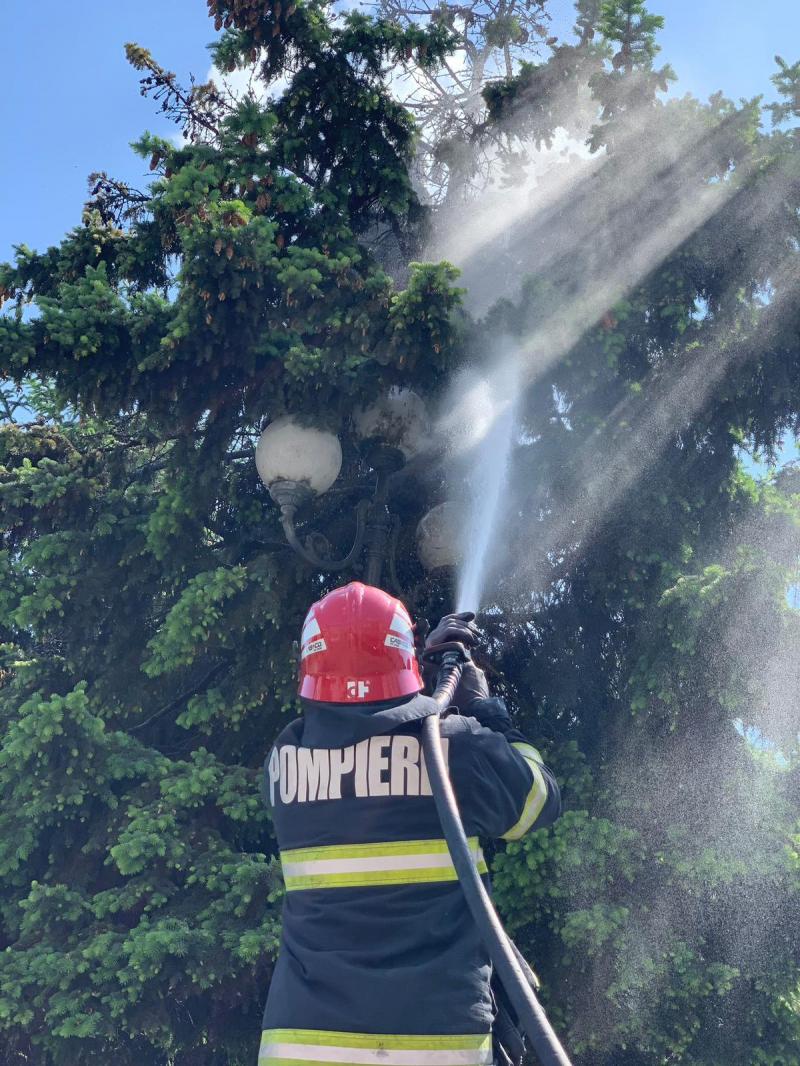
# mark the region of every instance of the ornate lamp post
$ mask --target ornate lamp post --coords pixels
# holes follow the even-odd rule
[[[409,390],[394,389],[370,407],[356,412],[353,420],[357,436],[363,441],[366,465],[376,474],[372,498],[360,500],[355,509],[356,529],[350,550],[338,558],[318,551],[314,544],[327,543],[319,534],[310,534],[301,541],[295,525],[297,509],[328,491],[337,479],[342,465],[342,448],[334,433],[301,423],[292,417],[279,418],[263,431],[256,447],[256,464],[259,475],[281,512],[281,524],[288,543],[298,555],[321,571],[339,571],[355,565],[366,550],[365,582],[379,585],[387,552],[390,583],[398,588],[395,570],[395,547],[400,518],[390,511],[391,475],[398,471],[410,457],[424,448],[428,440],[429,428],[423,401]]]

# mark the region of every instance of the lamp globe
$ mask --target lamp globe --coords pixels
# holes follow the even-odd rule
[[[310,426],[302,425],[289,415],[275,420],[262,433],[256,446],[255,459],[259,476],[273,495],[275,487],[284,482],[307,489],[311,494],[318,495],[327,491],[335,481],[340,471],[342,462],[342,452],[339,440],[333,433]]]
[[[387,393],[365,408],[359,408],[354,412],[353,421],[357,436],[363,440],[377,439],[398,449],[406,460],[412,458],[426,447],[430,440],[431,426],[425,403],[417,393],[407,388],[392,385]]]
[[[446,501],[429,510],[419,521],[416,532],[417,552],[422,565],[428,570],[433,570],[447,566],[456,566],[461,562],[463,555],[461,539],[463,527],[462,509],[454,501]]]

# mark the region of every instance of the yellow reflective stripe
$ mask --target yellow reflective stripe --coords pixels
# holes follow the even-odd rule
[[[511,746],[518,750],[527,760],[532,759],[540,764],[544,761],[539,751],[532,745],[526,742],[521,742],[512,742]]]
[[[285,850],[281,854],[286,890],[443,882],[456,880],[457,876],[445,840],[436,839],[423,841],[395,841],[364,845],[334,845],[322,847]],[[479,874],[489,873],[477,837],[470,837],[469,842]]]
[[[486,1034],[450,1035],[380,1034],[370,1034],[322,1030],[286,1029],[271,1029],[262,1031],[262,1043],[301,1043],[324,1047],[387,1048],[399,1050],[434,1049],[486,1049],[491,1047],[491,1038]]]
[[[533,774],[533,783],[518,821],[501,836],[505,840],[516,840],[522,837],[532,826],[541,812],[547,799],[547,785],[540,768],[542,761],[541,755],[532,745],[521,742],[512,742],[512,747],[516,748],[525,759]]]

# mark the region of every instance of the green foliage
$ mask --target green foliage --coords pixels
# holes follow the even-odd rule
[[[150,676],[158,676],[193,663],[200,649],[207,653],[210,634],[217,630],[218,624],[225,613],[225,603],[245,586],[246,572],[242,566],[233,568],[221,567],[212,572],[199,574],[192,578],[166,616],[163,624],[151,640],[152,657],[143,664],[143,671]]]
[[[779,93],[784,99],[778,103],[767,105],[772,114],[773,122],[777,125],[790,118],[800,118],[800,61],[790,65],[780,56],[775,56],[775,61],[778,67],[777,73],[773,75],[772,80]]]
[[[643,0],[603,0],[599,23],[599,30],[606,39],[620,45],[619,58],[615,57],[614,67],[623,66],[630,70],[636,65],[649,65],[660,49],[656,42],[656,31],[664,27],[664,18],[648,12]]]
[[[238,63],[261,33],[270,40],[269,69],[300,59],[293,82],[276,103],[222,107],[212,87],[197,86],[187,95],[146,50],[130,45],[127,56],[190,137],[184,146],[147,134],[135,145],[155,173],[149,192],[141,195],[100,176],[80,226],[44,254],[20,247],[16,264],[0,266],[1,296],[12,300],[12,314],[0,318],[2,371],[21,385],[38,419],[24,426],[8,422],[0,433],[0,495],[3,513],[0,649],[0,780],[4,801],[0,827],[0,918],[6,950],[0,961],[0,1025],[8,1055],[52,1066],[98,1062],[240,1065],[255,1058],[264,995],[278,944],[282,881],[258,784],[259,768],[274,735],[294,706],[292,642],[319,582],[291,555],[254,474],[251,448],[263,422],[289,409],[316,413],[342,433],[353,408],[413,371],[430,391],[440,387],[461,338],[455,272],[446,264],[419,264],[400,290],[356,239],[356,232],[385,218],[397,226],[416,210],[407,171],[414,130],[383,84],[383,63],[411,49],[422,57],[440,55],[448,36],[442,29],[408,31],[355,14],[338,24],[321,5],[256,5],[259,22],[231,23],[217,48],[218,62]]]

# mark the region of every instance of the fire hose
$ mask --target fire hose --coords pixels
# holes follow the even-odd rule
[[[436,686],[431,696],[438,705],[438,713],[423,720],[423,749],[434,799],[450,854],[469,909],[505,991],[516,1013],[520,1025],[527,1036],[542,1066],[571,1066],[568,1056],[550,1024],[536,995],[534,975],[504,928],[478,872],[468,843],[445,761],[440,732],[440,718],[452,702],[468,652],[461,644],[451,643],[439,647],[424,657],[440,663]]]

